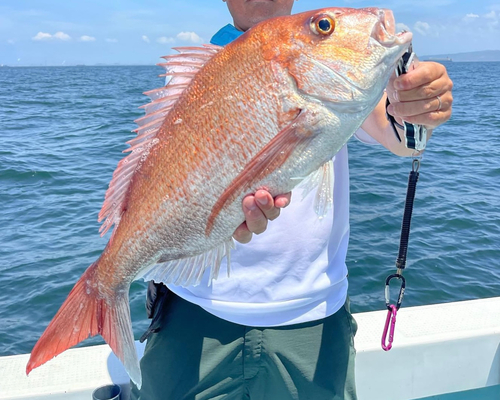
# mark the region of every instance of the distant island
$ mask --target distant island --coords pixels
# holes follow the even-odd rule
[[[488,50],[486,51],[481,51],[447,54],[427,55],[419,57],[421,59],[425,61],[453,62],[496,62],[500,61],[500,50]]]

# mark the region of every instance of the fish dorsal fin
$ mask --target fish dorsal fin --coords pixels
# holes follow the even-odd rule
[[[167,84],[163,87],[143,93],[151,98],[151,102],[141,107],[145,109],[145,115],[135,121],[139,127],[133,131],[138,135],[126,143],[131,146],[123,152],[130,153],[118,163],[105,196],[105,201],[99,214],[98,221],[104,221],[99,230],[102,237],[113,225],[118,226],[123,212],[126,208],[127,194],[133,175],[137,169],[146,159],[152,146],[159,141],[156,137],[159,130],[170,111],[178,101],[198,71],[204,66],[206,62],[219,52],[222,47],[211,45],[203,45],[203,47],[180,47],[175,49],[179,54],[165,56],[166,63],[157,64],[165,68],[166,72],[163,76],[171,76]]]

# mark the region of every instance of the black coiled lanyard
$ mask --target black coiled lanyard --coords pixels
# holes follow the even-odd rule
[[[409,238],[411,220],[416,189],[416,185],[419,177],[420,158],[414,158],[412,164],[412,169],[409,175],[408,186],[405,204],[401,233],[399,252],[396,262],[397,273],[387,276],[385,284],[385,300],[388,311],[381,342],[383,350],[387,351],[391,349],[394,336],[394,332],[396,320],[396,315],[401,305],[403,299],[406,286],[406,282],[402,272],[406,266],[406,261]],[[390,282],[396,279],[400,281],[400,289],[396,304],[390,304]]]
[[[391,349],[394,338],[394,334],[396,319],[396,315],[402,303],[406,286],[406,282],[402,273],[406,266],[406,261],[409,239],[410,227],[417,182],[419,177],[419,171],[421,156],[413,156],[412,169],[409,175],[408,186],[402,225],[399,252],[396,262],[397,273],[387,276],[385,284],[385,299],[388,312],[383,332],[381,343],[383,350],[387,351]],[[403,125],[398,124],[392,116],[388,114],[386,114],[393,127],[396,135],[401,142],[401,139],[395,126],[397,126],[404,130],[406,147],[415,150],[415,154],[420,154],[425,149],[427,138],[427,131],[424,126],[403,122]],[[403,55],[396,68],[396,76],[407,73],[409,69],[417,65],[418,60],[410,45],[408,51]],[[396,304],[390,304],[390,283],[394,280],[400,280],[400,289]],[[389,105],[389,100],[387,99],[386,107]]]

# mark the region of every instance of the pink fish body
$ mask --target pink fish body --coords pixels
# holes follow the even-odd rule
[[[395,64],[411,42],[411,33],[395,34],[393,14],[388,10],[330,8],[268,20],[256,26],[225,48],[209,45],[198,48],[181,48],[178,55],[165,57],[164,67],[171,79],[165,87],[147,92],[153,101],[145,106],[146,115],[138,121],[137,137],[130,141],[129,155],[119,163],[109,187],[99,218],[104,220],[102,234],[114,226],[112,236],[100,257],[84,273],[33,349],[26,373],[90,336],[101,334],[123,363],[132,380],[140,387],[141,378],[131,325],[128,296],[131,281],[138,278],[186,286],[199,284],[203,276],[210,271],[209,282],[218,276],[222,258],[229,255],[234,231],[245,219],[240,205],[244,196],[263,187],[275,195],[288,192],[306,178],[310,186],[326,188],[318,191],[317,213],[321,215],[328,204],[331,174],[328,163],[359,127],[379,101]]]

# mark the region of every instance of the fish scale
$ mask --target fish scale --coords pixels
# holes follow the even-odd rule
[[[375,9],[324,9],[264,21],[224,48],[213,46],[179,48],[178,56],[166,56],[163,64],[170,79],[165,87],[147,92],[152,101],[144,107],[146,115],[138,120],[137,137],[129,141],[128,155],[117,165],[98,219],[104,220],[101,230],[102,235],[114,225],[111,237],[99,259],[85,271],[33,349],[27,368],[27,373],[89,336],[100,334],[123,363],[132,380],[140,387],[141,381],[139,362],[135,350],[128,301],[129,283],[138,278],[185,286],[198,285],[205,277],[209,283],[219,275],[222,257],[230,257],[233,231],[245,220],[241,204],[247,194],[264,187],[273,195],[289,192],[302,181],[308,190],[317,188],[317,214],[323,215],[331,199],[331,160],[378,103],[396,62],[405,51],[411,39],[411,33],[395,34],[392,12]],[[322,31],[324,26],[336,29]]]

